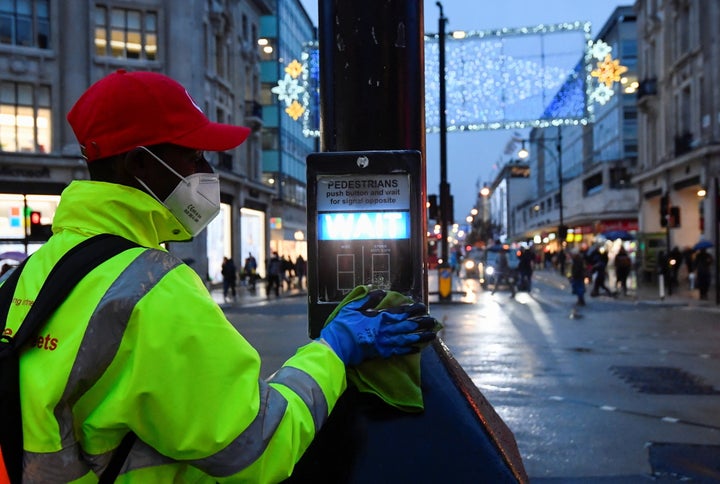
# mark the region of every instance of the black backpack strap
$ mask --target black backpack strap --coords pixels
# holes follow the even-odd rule
[[[109,484],[113,483],[119,474],[123,464],[128,456],[133,445],[137,439],[137,436],[134,432],[130,431],[124,437],[115,451],[109,463],[99,478],[98,484]]]
[[[14,336],[3,335],[0,341],[0,414],[3,422],[0,428],[0,445],[8,474],[12,482],[20,482],[22,474],[23,441],[19,381],[19,350],[30,338],[34,337],[40,327],[52,314],[81,279],[101,263],[126,250],[140,245],[121,237],[109,234],[102,234],[87,239],[68,251],[53,268],[43,284],[37,297],[22,324]],[[0,288],[0,318],[7,318],[8,311],[19,277],[24,265],[25,260],[10,276]]]

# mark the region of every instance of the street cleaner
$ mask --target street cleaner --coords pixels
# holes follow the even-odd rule
[[[390,292],[372,289],[338,308],[317,339],[300,348],[268,381],[260,378],[261,361],[257,351],[237,332],[213,300],[199,275],[163,248],[163,242],[187,241],[198,235],[220,211],[219,181],[202,151],[226,151],[239,145],[250,135],[247,128],[210,122],[180,84],[162,74],[118,71],[93,84],[67,114],[86,161],[91,180],[74,180],[63,192],[53,222],[53,236],[24,264],[5,317],[1,352],[11,346],[49,274],[65,254],[99,234],[113,234],[134,243],[85,274],[42,325],[32,343],[19,350],[19,380],[21,417],[21,465],[14,462],[5,438],[1,441],[5,467],[13,482],[34,483],[71,482],[278,482],[288,477],[348,385],[346,369],[366,363],[381,364],[403,355],[413,356],[434,337],[437,325],[423,304],[406,300],[377,310]],[[8,433],[4,422],[0,434]]]

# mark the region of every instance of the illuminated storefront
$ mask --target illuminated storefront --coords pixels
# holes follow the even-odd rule
[[[31,254],[40,247],[49,233],[49,229],[59,202],[59,195],[29,195],[4,193],[0,195],[0,252],[11,251],[25,252],[27,254]],[[31,216],[35,218],[34,224],[31,224]]]

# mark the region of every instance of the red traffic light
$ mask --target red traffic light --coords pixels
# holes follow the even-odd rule
[[[41,223],[41,212],[37,211],[34,211],[30,213],[30,221],[31,225],[40,225]]]

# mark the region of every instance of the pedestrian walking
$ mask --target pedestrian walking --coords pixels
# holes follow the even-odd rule
[[[577,296],[576,305],[581,306],[585,306],[586,304],[584,297],[585,291],[585,280],[587,276],[586,269],[586,262],[583,254],[578,251],[578,252],[573,253],[572,258],[570,282],[572,294]]]
[[[281,281],[283,271],[282,266],[282,262],[277,252],[273,252],[271,257],[267,265],[267,285],[266,289],[268,298],[274,291],[275,296],[279,298]]]
[[[243,267],[243,278],[247,280],[248,287],[250,291],[255,291],[256,287],[256,282],[258,278],[257,269],[257,262],[255,258],[252,253],[248,253],[248,257],[245,259]]]
[[[40,289],[62,256],[97,234],[126,238],[136,244],[90,271],[40,328],[46,343],[19,348],[19,387],[17,413],[3,413],[2,436],[18,422],[17,453],[3,453],[5,464],[16,482],[134,482],[278,482],[286,479],[329,415],[347,385],[346,367],[368,360],[419,351],[422,342],[433,338],[436,321],[429,317],[423,304],[397,304],[389,311],[374,309],[387,294],[379,290],[341,308],[323,329],[319,338],[304,345],[267,381],[260,379],[261,361],[258,353],[227,319],[195,271],[163,247],[205,235],[204,229],[220,212],[220,183],[203,151],[222,152],[239,146],[251,132],[247,128],[210,122],[180,83],[158,73],[117,71],[96,82],[77,101],[67,116],[91,178],[72,181],[63,191],[53,219],[53,235],[27,261],[11,297],[21,301],[37,301]],[[0,346],[4,357],[15,336],[21,336],[29,305],[18,304],[3,312]],[[3,409],[14,408],[3,396]],[[3,383],[8,375],[3,357]]]
[[[223,297],[225,302],[228,302],[228,293],[231,293],[233,302],[236,298],[236,280],[237,274],[236,267],[232,259],[227,257],[224,257],[221,269],[223,288]]]
[[[501,250],[498,255],[498,262],[497,273],[495,276],[495,284],[493,290],[491,291],[491,295],[497,291],[499,285],[503,283],[507,284],[511,291],[511,297],[514,298],[516,290],[515,283],[512,276],[512,272],[509,266],[507,255],[505,251]]]
[[[621,290],[623,295],[627,296],[627,279],[630,273],[632,264],[631,259],[624,247],[621,246],[614,258],[614,262],[616,278],[616,291]]]
[[[591,256],[593,272],[593,288],[591,292],[591,297],[598,297],[601,289],[606,294],[610,296],[615,296],[615,293],[608,288],[606,284],[608,258],[607,251],[602,248],[596,248]]]
[[[519,259],[518,267],[519,277],[519,282],[518,286],[520,290],[531,291],[532,287],[532,283],[533,265],[535,257],[533,250],[530,248],[522,249]]]
[[[287,255],[281,259],[282,275],[282,279],[286,288],[286,291],[289,291],[292,287],[294,276],[295,271],[294,264],[288,255]]]
[[[694,265],[696,273],[696,284],[699,291],[699,298],[702,300],[707,300],[712,276],[711,271],[714,259],[712,255],[708,253],[706,249],[702,248],[696,253],[694,260]]]
[[[297,278],[297,284],[299,289],[304,289],[304,280],[306,276],[307,270],[307,265],[305,260],[301,254],[296,258],[295,265],[295,270]]]

